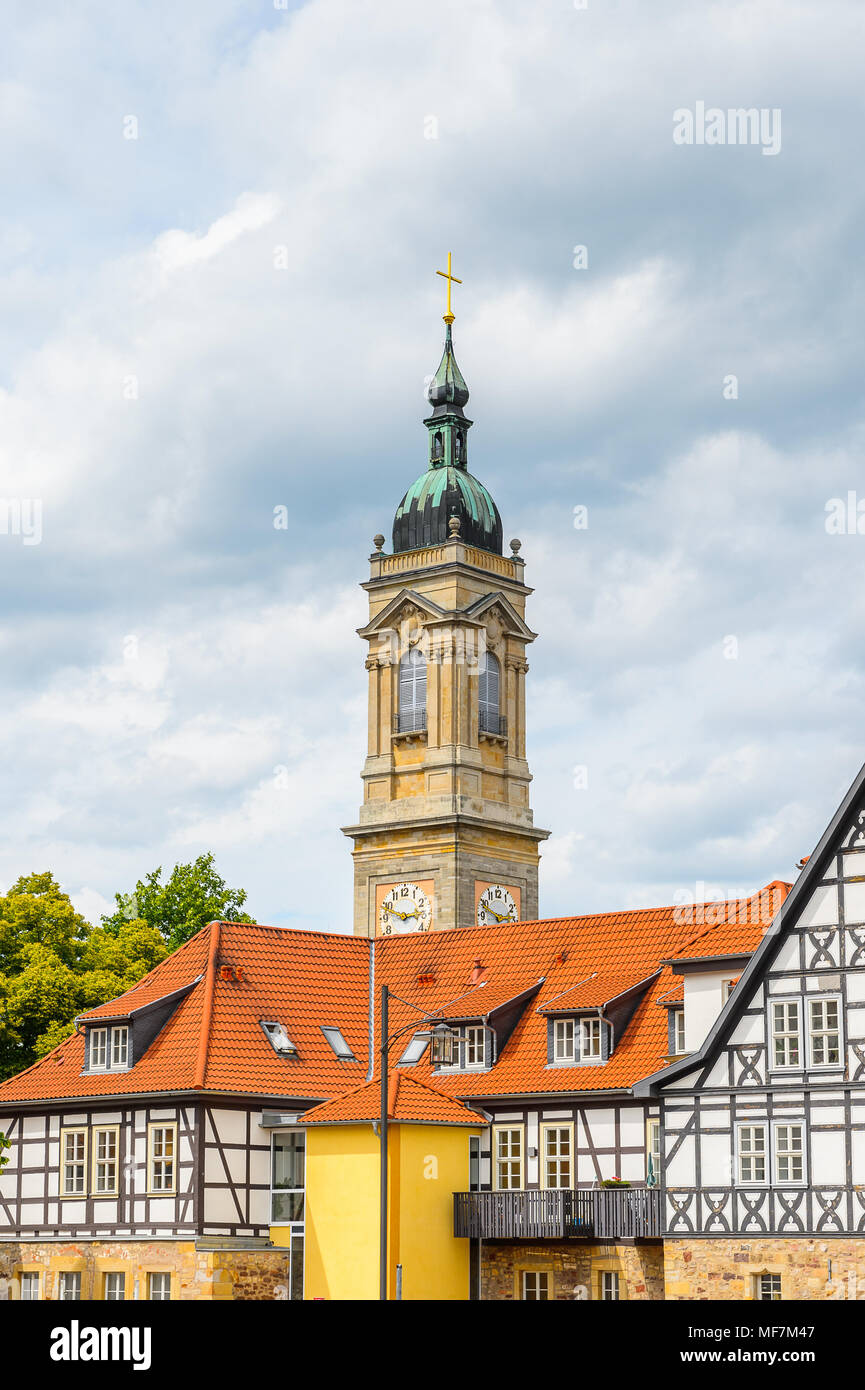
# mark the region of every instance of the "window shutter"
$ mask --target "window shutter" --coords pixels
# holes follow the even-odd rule
[[[676,1051],[676,1010],[672,1008],[667,1008],[668,1024],[668,1055],[674,1055]]]
[[[403,730],[413,730],[423,728],[426,708],[427,681],[426,664],[423,653],[416,648],[411,648],[401,658],[399,668],[399,688],[398,692],[399,728]]]
[[[612,1028],[610,1024],[604,1020],[601,1020],[601,1060],[605,1062],[609,1059],[611,1050],[612,1032]]]
[[[547,1023],[547,1059],[548,1065],[554,1061],[554,1018],[548,1018]]]
[[[498,659],[488,650],[484,655],[479,674],[479,716],[481,729],[497,733],[499,729],[498,722],[500,702],[500,668]]]

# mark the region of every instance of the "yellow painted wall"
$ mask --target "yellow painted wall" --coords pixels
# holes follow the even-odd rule
[[[332,1300],[378,1299],[379,1288],[378,1262],[379,1236],[379,1142],[370,1124],[311,1128],[307,1130],[306,1166],[305,1299],[322,1298]]]
[[[453,1236],[453,1192],[467,1190],[469,1183],[469,1134],[462,1128],[405,1125],[400,1127],[400,1203],[398,1215],[397,1250],[391,1266],[403,1265],[403,1300],[467,1300],[469,1292],[469,1240]]]
[[[407,1300],[464,1300],[468,1298],[469,1244],[453,1236],[453,1192],[468,1189],[470,1135],[482,1132],[455,1127],[396,1124],[389,1129],[389,1297],[396,1295],[396,1265],[403,1265],[403,1298]],[[306,1173],[306,1252],[305,1297],[344,1300],[379,1298],[379,1141],[369,1123],[362,1125],[311,1128],[307,1132]]]

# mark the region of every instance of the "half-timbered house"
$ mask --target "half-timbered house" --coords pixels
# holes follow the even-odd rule
[[[635,1088],[646,1099],[661,1099],[663,1164],[665,1179],[665,1263],[669,1293],[682,1297],[863,1297],[865,1214],[865,772],[863,768],[755,952],[751,954],[724,1010],[704,1020],[685,1057]],[[717,962],[690,949],[673,967],[683,978],[686,999],[710,975]]]

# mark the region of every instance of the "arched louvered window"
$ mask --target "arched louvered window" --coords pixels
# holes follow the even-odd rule
[[[433,459],[439,459],[443,458],[444,452],[443,437],[441,431],[436,431],[433,440]]]
[[[479,678],[479,731],[497,734],[503,733],[504,725],[500,713],[500,665],[495,655],[488,651],[484,655],[480,665]]]
[[[408,650],[401,659],[399,670],[399,697],[397,727],[399,732],[408,732],[426,729],[426,700],[427,682],[426,663],[423,653],[416,647]]]

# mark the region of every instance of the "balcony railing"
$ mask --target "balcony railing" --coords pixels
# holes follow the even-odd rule
[[[426,731],[427,726],[427,716],[425,708],[418,708],[410,707],[394,715],[393,730],[394,734]]]
[[[600,1242],[623,1239],[659,1239],[662,1227],[662,1196],[659,1189],[633,1188],[588,1189],[549,1189],[454,1193],[454,1234],[459,1237],[508,1240],[547,1239],[588,1239]]]
[[[482,708],[479,711],[479,728],[480,732],[503,737],[507,737],[507,717]]]

